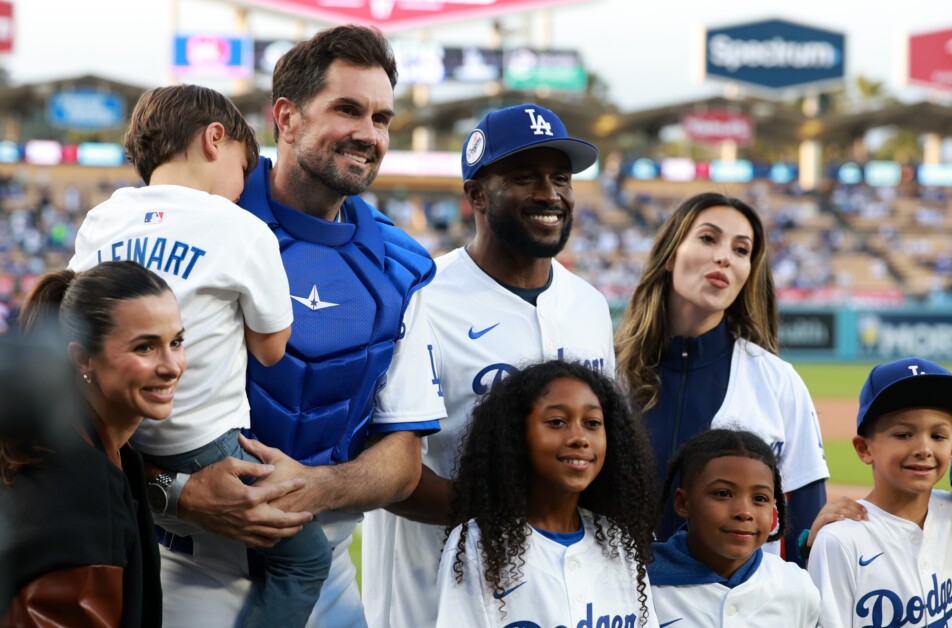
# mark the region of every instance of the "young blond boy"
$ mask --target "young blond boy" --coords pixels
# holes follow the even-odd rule
[[[949,493],[932,488],[946,475],[952,455],[952,373],[937,364],[918,358],[906,358],[873,367],[860,393],[857,433],[852,442],[859,458],[872,467],[874,485],[867,497],[859,502],[867,508],[869,521],[842,520],[825,526],[819,531],[810,554],[808,570],[821,594],[820,626],[827,628],[858,626],[879,628],[883,627],[947,626],[952,612],[952,497]]]
[[[76,237],[76,253],[68,266],[79,271],[108,260],[131,259],[161,275],[171,287],[181,307],[188,364],[177,389],[171,418],[161,422],[144,422],[131,441],[152,464],[167,470],[149,483],[147,494],[157,522],[166,532],[159,541],[180,551],[191,547],[191,529],[176,521],[178,495],[191,473],[229,456],[259,462],[239,446],[238,430],[250,427],[250,408],[244,385],[249,352],[266,367],[283,358],[293,316],[288,283],[276,237],[266,223],[234,204],[259,157],[254,133],[231,101],[217,91],[196,85],[178,85],[146,91],[136,104],[125,139],[126,154],[147,187],[118,189],[109,199],[89,212]],[[295,536],[258,552],[265,562],[264,585],[254,588],[243,611],[243,626],[304,626],[329,572],[330,547],[319,525],[311,523]],[[166,596],[166,607],[177,602]]]

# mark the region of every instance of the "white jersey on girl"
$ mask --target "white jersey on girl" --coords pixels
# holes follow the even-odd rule
[[[584,532],[582,539],[567,547],[534,530],[527,536],[522,576],[518,581],[503,582],[504,592],[496,593],[489,589],[484,576],[485,568],[479,546],[479,529],[473,520],[468,525],[462,583],[457,583],[454,565],[461,526],[453,530],[444,549],[438,576],[439,603],[437,628],[537,627],[542,628],[597,626],[636,628],[641,626],[642,606],[636,586],[637,563],[628,560],[622,551],[616,558],[608,557],[595,539],[594,519],[591,512],[579,508]],[[648,611],[644,627],[658,628],[658,621],[654,614],[648,578],[645,574],[645,603]]]

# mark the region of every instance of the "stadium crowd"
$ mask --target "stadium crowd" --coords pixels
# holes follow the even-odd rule
[[[781,302],[847,300],[865,290],[890,289],[909,298],[945,303],[952,278],[952,225],[946,217],[947,198],[942,188],[902,189],[856,185],[835,185],[826,195],[804,194],[794,184],[780,185],[759,181],[746,185],[738,195],[758,209],[768,229],[774,276]],[[107,179],[92,184],[14,175],[0,178],[0,333],[4,333],[35,277],[49,269],[63,267],[72,253],[73,240],[87,210],[119,187]],[[597,287],[611,303],[623,302],[636,284],[655,233],[669,213],[688,193],[681,193],[675,183],[662,194],[632,192],[618,196],[603,188],[600,194],[582,199],[576,209],[573,236],[560,258],[572,270]],[[472,211],[461,196],[411,196],[370,191],[365,195],[436,257],[472,239]]]

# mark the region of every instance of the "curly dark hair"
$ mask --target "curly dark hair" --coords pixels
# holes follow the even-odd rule
[[[651,542],[655,516],[656,490],[653,456],[646,433],[640,422],[634,420],[625,397],[610,378],[580,364],[554,360],[522,367],[500,382],[476,406],[460,453],[449,529],[462,524],[454,564],[457,582],[462,582],[466,548],[467,523],[472,518],[479,527],[485,579],[491,590],[501,594],[504,590],[503,583],[521,578],[529,529],[527,500],[529,488],[530,466],[526,438],[526,420],[538,399],[545,394],[554,380],[562,378],[575,379],[588,385],[598,398],[602,408],[608,446],[602,470],[596,478],[580,495],[579,506],[601,516],[595,518],[595,538],[606,556],[616,558],[623,551],[630,562],[637,565],[637,591],[641,606],[641,622],[647,618],[646,565],[652,558]]]
[[[760,437],[749,431],[737,429],[712,429],[700,433],[686,441],[669,464],[662,494],[661,505],[666,504],[676,488],[686,488],[704,469],[711,460],[727,456],[745,457],[763,462],[772,471],[779,529],[776,533],[768,536],[768,542],[782,539],[788,528],[788,516],[786,500],[782,487],[781,477],[776,457],[769,445]]]

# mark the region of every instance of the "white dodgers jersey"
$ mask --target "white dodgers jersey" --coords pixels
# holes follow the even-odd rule
[[[527,537],[521,579],[504,583],[502,593],[491,591],[485,580],[485,567],[479,547],[479,528],[472,520],[468,525],[462,583],[457,583],[454,565],[461,526],[454,529],[448,540],[439,569],[438,582],[439,602],[437,628],[575,628],[579,627],[640,628],[643,613],[637,589],[636,564],[627,561],[622,551],[617,557],[605,556],[602,546],[596,543],[592,513],[580,509],[584,531],[583,539],[567,547],[533,530]],[[659,624],[654,611],[647,574],[645,580],[646,610],[644,628],[657,628]]]
[[[452,477],[461,439],[473,405],[498,381],[520,365],[558,358],[576,361],[612,377],[614,371],[613,327],[604,295],[554,260],[551,286],[539,295],[535,307],[493,280],[479,268],[462,247],[437,259],[437,276],[430,285],[423,289],[434,334],[433,358],[448,416],[441,424],[441,432],[425,437],[423,463],[442,477]],[[413,522],[380,509],[367,514],[364,524],[363,566],[362,571],[364,601],[370,628],[397,626],[432,626],[436,618],[436,580],[444,534],[441,527]]]
[[[910,521],[895,516],[864,500],[859,500],[867,509],[869,520],[860,522],[847,519],[826,525],[817,536],[809,557],[808,570],[819,590],[821,597],[820,625],[826,628],[865,628],[949,626],[952,617],[952,494],[934,489],[929,502],[929,510],[922,528]]]
[[[778,556],[764,552],[760,566],[749,579],[732,588],[720,583],[652,586],[653,600],[660,626],[684,627],[737,628],[763,627],[770,628],[815,628],[819,612],[819,595],[808,574],[795,564],[786,562]]]
[[[281,260],[277,239],[264,222],[225,198],[183,186],[161,185],[138,188],[123,188],[88,213],[78,233],[75,253],[68,268],[83,271],[105,261],[132,260],[155,272],[167,282],[178,300],[185,329],[185,348],[188,365],[177,387],[171,418],[161,422],[143,421],[131,440],[140,451],[157,456],[184,453],[208,443],[233,428],[249,427],[249,407],[245,391],[247,355],[244,337],[244,325],[259,333],[273,333],[289,327],[293,318],[288,281]]]

